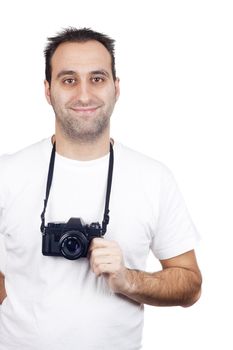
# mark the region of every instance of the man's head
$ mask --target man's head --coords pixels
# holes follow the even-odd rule
[[[57,35],[53,37],[48,37],[48,43],[44,51],[45,57],[45,77],[49,84],[51,83],[51,77],[52,73],[51,60],[53,55],[55,51],[61,43],[72,42],[83,43],[89,41],[94,40],[99,42],[106,48],[109,53],[111,57],[111,61],[112,73],[113,79],[116,80],[115,58],[114,51],[114,45],[115,41],[105,34],[94,31],[89,28],[75,29],[77,28],[68,28],[61,32]]]
[[[71,28],[66,30],[54,37],[49,39],[49,42],[45,50],[46,64],[46,70],[45,91],[47,100],[52,106],[54,110],[56,118],[56,129],[66,137],[74,141],[87,142],[94,141],[104,134],[108,134],[110,118],[119,94],[119,80],[116,76],[115,70],[114,47],[114,41],[103,34],[95,32],[89,29],[75,29]]]

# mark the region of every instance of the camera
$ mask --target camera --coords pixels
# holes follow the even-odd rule
[[[87,257],[88,249],[92,239],[96,237],[102,237],[102,230],[101,226],[98,222],[87,225],[83,224],[80,218],[70,218],[67,223],[57,223],[53,222],[49,223],[44,227],[44,231],[42,237],[42,251],[43,255],[50,256],[62,256],[70,260],[78,259],[82,257]]]

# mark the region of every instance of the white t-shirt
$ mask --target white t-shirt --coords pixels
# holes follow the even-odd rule
[[[5,280],[7,296],[0,309],[0,350],[135,350],[140,349],[143,324],[143,306],[111,291],[103,276],[96,277],[90,268],[88,259],[68,260],[62,257],[48,257],[41,254],[42,236],[40,230],[40,216],[43,208],[49,161],[52,148],[50,139],[46,139],[12,155],[2,156],[0,160],[0,232],[3,236],[6,251],[5,272]],[[198,235],[192,223],[181,195],[170,171],[162,164],[115,142],[114,147],[114,166],[110,206],[110,220],[105,238],[109,240],[116,240],[122,249],[126,266],[133,269],[145,270],[147,258],[150,248],[158,259],[167,259],[193,249],[198,239]],[[54,176],[46,213],[46,222],[66,221],[71,217],[79,217],[87,224],[98,221],[102,223],[105,201],[109,156],[90,161],[77,161],[65,158],[57,154],[55,161]]]

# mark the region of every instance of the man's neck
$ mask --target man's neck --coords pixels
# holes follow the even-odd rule
[[[108,154],[109,150],[110,136],[109,131],[101,137],[93,141],[89,142],[80,142],[71,140],[65,137],[60,133],[56,131],[55,135],[52,138],[52,142],[56,141],[56,152],[62,156],[68,158],[76,160],[85,161],[97,159],[102,157]]]

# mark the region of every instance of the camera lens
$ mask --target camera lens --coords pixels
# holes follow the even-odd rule
[[[75,237],[71,237],[67,239],[66,243],[66,247],[68,251],[72,254],[78,251],[79,249],[80,251],[80,245],[76,238]]]
[[[86,256],[88,246],[88,242],[86,238],[83,234],[83,233],[76,231],[70,231],[63,235],[60,240],[60,248],[61,252],[65,258],[72,260],[82,257]]]

